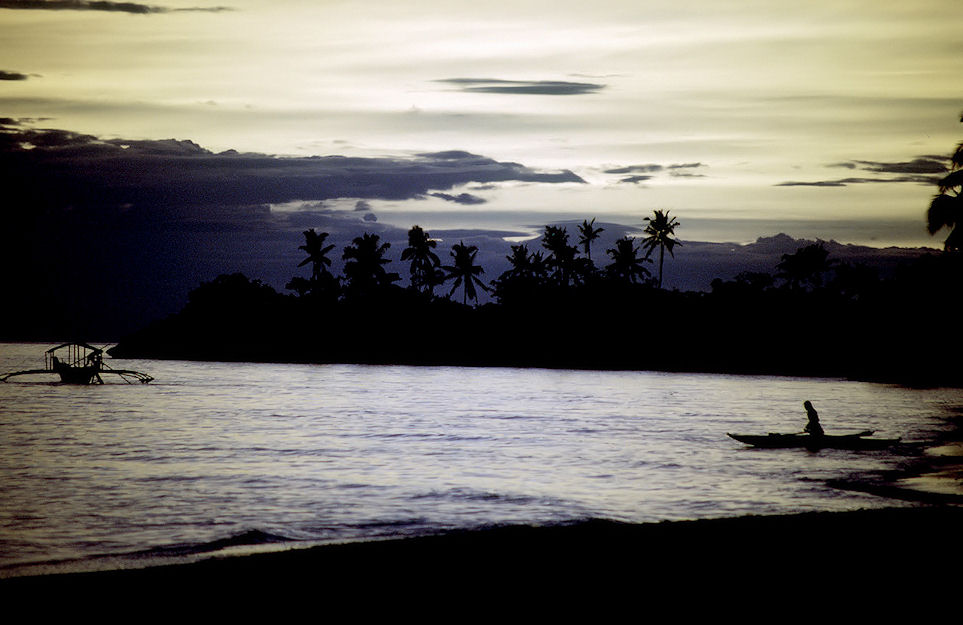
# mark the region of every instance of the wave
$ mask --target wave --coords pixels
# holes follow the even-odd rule
[[[150,557],[161,556],[170,556],[191,555],[215,552],[232,547],[256,546],[295,541],[294,539],[254,529],[236,535],[203,543],[154,547],[144,550],[127,554],[133,556],[146,556]]]
[[[104,554],[94,554],[77,558],[65,558],[15,563],[0,565],[0,579],[5,578],[37,575],[146,567],[164,563],[191,561],[193,556],[215,553],[230,548],[258,547],[267,545],[299,542],[295,539],[254,529],[223,538],[201,543],[189,543],[151,547],[146,549],[128,552]]]
[[[513,495],[509,494],[463,488],[454,488],[444,491],[434,490],[416,495],[412,495],[412,499],[446,499],[460,501],[479,501],[518,504],[522,505],[536,503],[541,500],[537,497],[525,495]]]

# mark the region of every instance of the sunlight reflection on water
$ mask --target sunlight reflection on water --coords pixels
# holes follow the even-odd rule
[[[800,402],[812,398],[829,433],[874,429],[878,436],[923,442],[944,426],[948,412],[963,403],[960,391],[911,389],[846,381],[715,375],[547,370],[130,361],[123,364],[156,377],[151,385],[81,387],[25,383],[0,383],[0,564],[138,550],[177,543],[202,543],[254,529],[301,540],[351,539],[512,522],[540,523],[599,517],[633,522],[894,505],[892,501],[825,487],[825,479],[895,467],[906,458],[891,452],[752,450],[724,436],[726,432],[799,431],[806,421]],[[0,344],[0,372],[25,367],[45,346]]]

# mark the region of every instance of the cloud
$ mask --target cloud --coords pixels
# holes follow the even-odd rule
[[[673,177],[696,178],[707,177],[703,174],[692,173],[685,170],[707,167],[702,162],[692,162],[666,165],[656,164],[641,164],[616,167],[603,170],[603,173],[616,175],[635,174],[621,178],[618,182],[623,183],[637,184],[652,179],[654,175],[668,170],[668,174]]]
[[[29,10],[66,10],[116,12],[132,14],[158,14],[180,12],[220,12],[234,10],[225,6],[173,8],[130,2],[115,2],[99,0],[0,0],[0,9]]]
[[[458,195],[453,195],[445,193],[435,192],[437,193],[429,193],[430,196],[439,198],[447,201],[465,205],[474,205],[486,203],[488,201],[483,198],[467,193],[462,193]]]
[[[947,169],[947,164],[946,159],[939,159],[931,157],[917,157],[911,161],[901,162],[888,162],[866,161],[857,160],[853,161],[867,171],[884,173],[917,174],[944,174]]]
[[[29,79],[29,75],[18,72],[0,70],[0,80],[13,81],[21,81]]]
[[[642,165],[634,165],[604,170],[603,173],[612,174],[647,173],[660,171],[665,168],[661,165],[655,164],[646,164]]]
[[[449,78],[433,81],[456,86],[460,91],[474,93],[540,95],[566,96],[573,95],[582,95],[595,93],[605,88],[604,84],[580,82],[540,80],[531,81],[477,78]]]
[[[775,184],[774,186],[783,187],[803,186],[822,187],[843,187],[849,184],[864,182],[869,181],[865,179],[849,178],[851,179],[846,179],[826,181],[813,181],[809,182],[805,181],[788,181]]]
[[[637,175],[625,177],[619,180],[619,183],[626,183],[635,184],[647,181],[653,178],[653,176],[647,175]]]
[[[797,186],[832,187],[841,187],[854,184],[895,183],[935,184],[938,179],[931,176],[903,176],[887,178],[852,177],[833,180],[811,181],[790,181],[778,183],[774,186],[786,187]]]
[[[861,160],[856,160],[831,164],[830,167],[867,171],[872,173],[889,174],[898,174],[890,177],[851,177],[839,179],[812,181],[792,181],[782,182],[775,185],[784,187],[795,186],[834,187],[842,187],[854,184],[899,183],[936,184],[947,170],[948,158],[937,156],[921,156],[909,161],[888,162]]]
[[[0,126],[0,156],[5,164],[0,173],[0,183],[7,205],[27,206],[39,211],[87,210],[104,215],[124,207],[125,219],[136,212],[179,219],[185,214],[216,215],[214,209],[346,198],[358,200],[357,211],[370,211],[369,200],[401,200],[422,198],[430,194],[459,204],[479,204],[485,200],[468,193],[452,195],[444,191],[472,183],[486,184],[506,181],[537,183],[585,183],[571,171],[538,171],[515,162],[502,162],[464,151],[425,153],[412,157],[378,158],[335,156],[286,157],[232,151],[214,153],[189,140],[146,140],[104,139],[62,130],[25,128],[12,121]]]
[[[655,175],[667,171],[669,176],[691,178],[705,177],[704,174],[691,173],[685,170],[707,167],[703,163],[698,162],[664,165],[651,163],[622,166],[605,169],[603,173],[624,176],[618,182],[622,183],[637,184],[653,179]],[[634,174],[630,176],[625,176],[625,174]]]

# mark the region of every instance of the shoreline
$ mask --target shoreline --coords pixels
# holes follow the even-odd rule
[[[501,360],[441,359],[437,360],[413,359],[345,359],[331,360],[303,357],[289,357],[279,355],[268,357],[253,355],[236,356],[189,353],[168,354],[128,353],[118,356],[112,354],[113,347],[106,350],[114,360],[146,360],[294,365],[350,365],[373,366],[495,368],[590,371],[636,372],[777,377],[825,379],[835,379],[873,384],[894,385],[918,389],[963,388],[963,377],[952,373],[942,375],[926,369],[914,372],[898,372],[889,374],[830,371],[802,371],[780,368],[745,368],[702,366],[677,367],[641,366],[571,362],[553,362],[546,360]]]
[[[959,586],[956,570],[963,559],[963,493],[938,493],[883,481],[830,484],[892,500],[891,507],[637,523],[597,519],[547,526],[510,525],[458,530],[415,537],[383,538],[310,546],[276,544],[277,550],[241,553],[212,553],[188,562],[131,568],[0,578],[0,595],[26,606],[37,606],[36,597],[49,597],[74,614],[77,605],[133,614],[145,606],[210,611],[222,614],[304,615],[305,605],[341,622],[348,614],[395,620],[402,613],[459,622],[479,612],[487,620],[519,612],[527,618],[577,614],[620,621],[633,611],[654,609],[715,618],[726,612],[772,617],[787,610],[825,617],[827,607],[836,615],[913,618],[956,615]]]
[[[395,366],[420,367],[508,368],[585,371],[610,371],[776,377],[825,379],[835,379],[873,384],[895,385],[913,389],[963,388],[963,375],[931,363],[914,362],[912,367],[876,369],[865,365],[841,368],[788,365],[784,363],[760,361],[740,367],[729,361],[722,363],[694,355],[688,363],[625,362],[615,358],[553,358],[532,354],[524,357],[510,351],[500,356],[457,357],[447,356],[380,355],[373,357],[318,358],[316,354],[294,353],[281,349],[236,352],[200,349],[185,349],[130,347],[125,338],[118,341],[97,342],[113,345],[105,350],[112,360],[146,360],[266,364]],[[54,344],[58,341],[46,341],[9,339],[0,342],[34,345]]]
[[[935,571],[963,555],[963,539],[958,531],[963,521],[963,506],[928,505],[905,507],[632,524],[601,520],[538,527],[519,525],[455,531],[429,536],[345,543],[235,556],[215,556],[195,562],[145,568],[7,578],[0,580],[0,592],[82,593],[88,597],[118,593],[161,593],[213,587],[226,588],[255,587],[263,591],[301,588],[307,585],[325,591],[326,600],[335,603],[386,593],[416,596],[424,591],[454,593],[466,588],[513,590],[520,585],[536,594],[571,585],[599,590],[630,582],[654,589],[684,575],[687,587],[707,584],[717,590],[801,583],[814,574],[823,582],[845,581],[848,588],[877,585],[892,575],[903,575],[911,571]],[[766,564],[754,566],[733,577],[733,570],[747,561]]]

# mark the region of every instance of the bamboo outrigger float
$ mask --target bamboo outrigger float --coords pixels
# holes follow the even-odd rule
[[[140,382],[145,384],[153,380],[151,376],[137,371],[122,369],[113,369],[103,362],[103,350],[82,342],[70,342],[51,348],[45,352],[45,365],[43,369],[35,369],[13,372],[0,375],[0,382],[5,382],[10,378],[23,375],[58,374],[62,383],[83,385],[104,383],[102,376],[106,374],[119,375],[126,383]]]

